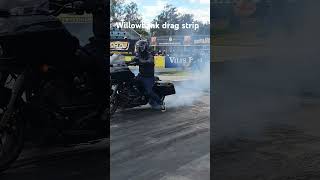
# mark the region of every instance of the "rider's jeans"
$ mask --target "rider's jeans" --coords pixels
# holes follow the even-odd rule
[[[153,87],[155,82],[155,78],[153,77],[143,77],[139,76],[138,78],[140,82],[141,81],[144,87],[146,95],[150,98],[150,101],[149,102],[151,106],[159,106],[161,104],[161,100],[157,94],[153,91]]]

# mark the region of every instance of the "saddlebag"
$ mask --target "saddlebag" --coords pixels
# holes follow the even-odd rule
[[[175,88],[173,83],[169,82],[158,81],[157,83],[156,81],[154,88],[153,88],[154,90],[157,94],[165,96],[175,94],[176,92],[175,93]]]

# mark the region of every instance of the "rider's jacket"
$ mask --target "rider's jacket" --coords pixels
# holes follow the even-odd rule
[[[144,77],[154,77],[154,58],[152,54],[148,52],[147,54],[143,55],[136,55],[134,59],[133,60],[138,66],[139,64],[139,76]]]

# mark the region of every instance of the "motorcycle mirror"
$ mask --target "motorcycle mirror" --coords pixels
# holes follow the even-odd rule
[[[78,15],[83,15],[85,11],[85,5],[83,1],[74,1],[72,4],[73,8],[75,9],[75,13]]]

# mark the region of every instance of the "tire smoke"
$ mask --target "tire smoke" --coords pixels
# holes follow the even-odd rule
[[[210,62],[208,57],[207,59],[203,59],[203,61],[200,69],[192,70],[191,70],[189,75],[185,78],[188,79],[183,81],[178,82],[174,82],[176,90],[176,94],[172,96],[167,97],[166,103],[168,107],[175,107],[190,106],[195,104],[201,97],[205,95],[209,95],[210,87]]]

